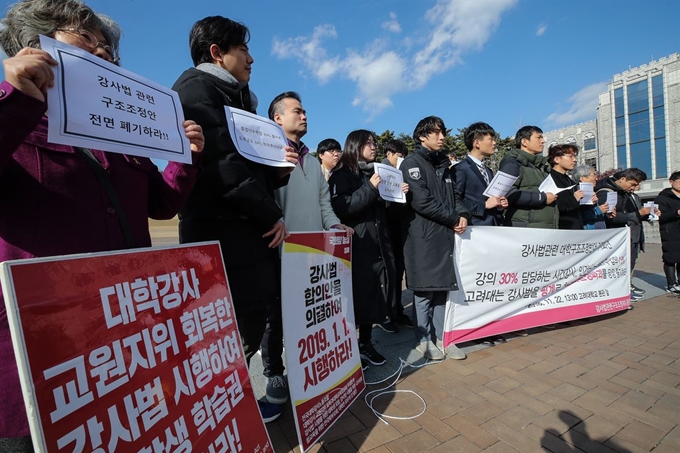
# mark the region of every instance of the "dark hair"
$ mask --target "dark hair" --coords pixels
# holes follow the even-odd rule
[[[563,156],[569,154],[577,155],[579,151],[578,147],[573,144],[556,144],[550,146],[549,149],[547,159],[548,162],[551,167],[555,166],[555,158]]]
[[[515,144],[516,148],[521,149],[522,143],[521,143],[523,139],[530,139],[534,132],[541,134],[544,132],[537,126],[524,126],[518,130],[515,136]]]
[[[300,95],[296,92],[290,91],[282,93],[275,97],[270,104],[268,111],[268,116],[273,122],[275,114],[279,114],[283,113],[284,107],[282,102],[284,99],[291,98],[296,100],[301,103]]]
[[[414,141],[418,144],[422,143],[420,137],[429,135],[431,133],[439,129],[446,136],[446,128],[444,123],[442,119],[436,116],[429,116],[419,121],[414,130],[413,135]]]
[[[323,154],[327,151],[338,150],[342,150],[340,143],[336,139],[328,138],[321,141],[317,146],[317,156]]]
[[[647,180],[647,176],[645,172],[637,168],[631,167],[633,168],[628,168],[620,171],[614,174],[613,177],[616,180],[623,178],[627,180],[631,180],[635,181],[639,183]]]
[[[455,151],[456,150],[450,150],[446,152],[446,156],[449,157],[453,157],[457,159],[457,155]]]
[[[212,63],[213,61],[210,50],[210,45],[215,44],[223,51],[227,52],[233,47],[248,43],[250,39],[250,34],[248,29],[244,24],[230,20],[221,16],[210,16],[196,22],[192,27],[189,38],[190,52],[194,65],[197,66],[202,63]]]
[[[81,28],[91,31],[97,30],[101,32],[105,40],[112,50],[114,60],[118,59],[119,42],[121,34],[121,29],[114,21],[102,14],[97,14],[88,6],[77,0],[23,0],[14,4],[8,9],[6,17],[0,21],[0,45],[9,57],[13,57],[24,47],[40,48],[40,42],[39,35],[53,36],[58,27],[70,26],[76,28]]]
[[[385,156],[389,152],[396,154],[402,154],[405,158],[408,154],[408,148],[405,143],[401,141],[396,139],[391,139],[393,140],[389,140],[384,144],[383,149]]]
[[[680,171],[676,171],[672,173],[669,178],[669,181],[674,181],[678,179],[680,179]]]
[[[361,129],[350,132],[346,139],[342,156],[338,164],[337,169],[342,168],[342,166],[346,166],[357,175],[360,171],[359,163],[360,157],[364,144],[371,138],[377,142],[375,134],[367,130]]]
[[[465,129],[464,134],[464,142],[467,149],[471,151],[475,140],[479,140],[488,135],[495,137],[496,133],[494,129],[488,124],[483,122],[477,122],[470,125]]]

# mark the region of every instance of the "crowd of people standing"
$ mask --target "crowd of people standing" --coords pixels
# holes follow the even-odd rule
[[[288,142],[285,157],[294,167],[280,169],[253,162],[240,155],[229,136],[224,105],[256,113],[259,101],[249,86],[253,60],[248,47],[250,32],[245,25],[217,15],[201,19],[190,29],[189,48],[194,66],[180,75],[172,88],[178,92],[187,121],[183,124],[194,155],[193,164],[169,164],[162,173],[150,160],[47,142],[46,92],[53,84],[56,61],[38,47],[41,34],[78,47],[115,64],[121,31],[116,23],[76,0],[22,0],[11,7],[0,31],[0,44],[9,57],[4,61],[5,77],[0,89],[0,261],[151,246],[147,218],[168,219],[179,213],[179,242],[220,241],[246,361],[261,349],[267,383],[267,402],[259,402],[264,421],[276,419],[288,397],[282,354],[280,246],[292,231],[346,230],[352,237],[354,310],[362,361],[378,367],[388,361],[372,344],[372,328],[378,326],[389,332],[412,327],[418,351],[427,359],[465,359],[465,353],[454,345],[442,350],[444,312],[448,292],[458,288],[453,261],[455,235],[464,233],[469,225],[577,229],[631,227],[631,271],[638,252],[645,249],[642,223],[651,214],[634,193],[647,175],[632,167],[596,183],[593,168],[575,165],[578,148],[572,145],[553,145],[545,158],[542,130],[534,126],[522,127],[515,136],[516,148],[505,153],[499,170],[518,178],[505,197],[486,197],[483,193],[494,175],[484,162],[496,151],[496,132],[488,123],[473,123],[464,130],[468,155],[455,165],[442,150],[447,129],[442,119],[431,115],[418,122],[412,135],[417,145],[411,152],[397,139],[386,143],[384,164],[399,168],[403,175],[406,204],[385,202],[379,195],[380,178],[373,168],[377,155],[375,132],[362,129],[350,132],[342,145],[333,138],[317,144],[318,160],[301,140],[307,132],[307,113],[298,94],[287,90],[270,102],[267,116],[283,128]],[[0,300],[0,451],[32,451],[23,403],[4,304]],[[680,293],[677,276],[680,259],[680,172],[671,175],[671,186],[657,197],[669,290]],[[413,291],[412,312],[405,314],[401,295],[404,273],[407,287]],[[581,181],[597,185],[590,204],[581,204]],[[550,174],[558,188],[569,188],[556,194],[539,192],[539,186]],[[606,193],[617,193],[616,207],[609,207]],[[106,182],[91,165],[105,168]]]

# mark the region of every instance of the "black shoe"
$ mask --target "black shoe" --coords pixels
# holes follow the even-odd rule
[[[369,365],[370,365],[368,361],[362,358],[359,360],[361,361],[361,365],[362,371],[366,371],[369,367]]]
[[[368,362],[373,365],[379,366],[385,364],[387,359],[378,352],[370,342],[359,346],[360,358]]]
[[[674,295],[680,295],[680,285],[676,285],[678,284],[667,287],[665,290],[668,293]]]
[[[645,290],[642,289],[631,284],[630,287],[631,293],[633,293],[641,295],[645,293]]]
[[[494,337],[493,336],[493,340],[496,345],[501,344],[503,344],[507,342],[507,340],[503,337],[499,335]]]
[[[398,331],[398,327],[391,321],[388,321],[381,324],[376,325],[383,330],[388,333],[395,333]]]
[[[409,317],[403,313],[401,313],[395,317],[394,322],[399,325],[409,328],[413,328],[413,323]]]

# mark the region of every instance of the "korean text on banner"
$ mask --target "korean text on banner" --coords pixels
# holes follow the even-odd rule
[[[630,306],[630,257],[628,229],[596,230],[564,230],[472,226],[462,235],[456,236],[455,259],[460,290],[450,292],[447,304],[444,339],[446,345],[524,329],[624,310]]]
[[[190,145],[183,128],[184,117],[179,98],[176,92],[115,65],[80,49],[41,35],[41,48],[51,54],[59,64],[54,70],[54,88],[47,90],[48,110],[48,142],[186,163],[192,163]]]
[[[381,180],[378,186],[378,189],[382,199],[393,202],[404,203],[406,202],[406,195],[402,192],[403,176],[401,171],[389,165],[374,163],[375,172],[380,176]]]
[[[250,451],[263,453],[273,451],[251,387],[219,245],[215,242],[164,248],[12,261],[1,264],[2,282],[15,352],[36,452],[82,451],[131,452]]]
[[[303,452],[308,450],[332,425],[362,392],[365,386],[360,361],[354,323],[351,272],[351,240],[347,232],[329,232],[292,233],[283,245],[282,262],[282,296],[284,341],[287,346],[286,357],[290,393],[300,445]]]
[[[233,142],[239,153],[247,159],[264,165],[278,167],[291,167],[295,165],[285,160],[285,152],[284,148],[288,143],[282,128],[276,123],[266,118],[238,109],[225,106],[228,128]]]

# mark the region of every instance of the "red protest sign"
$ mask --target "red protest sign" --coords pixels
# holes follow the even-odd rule
[[[15,261],[2,264],[2,281],[15,350],[36,451],[87,451],[160,453],[165,452],[268,452],[273,451],[253,393],[245,361],[219,245],[215,242],[196,245]]]

